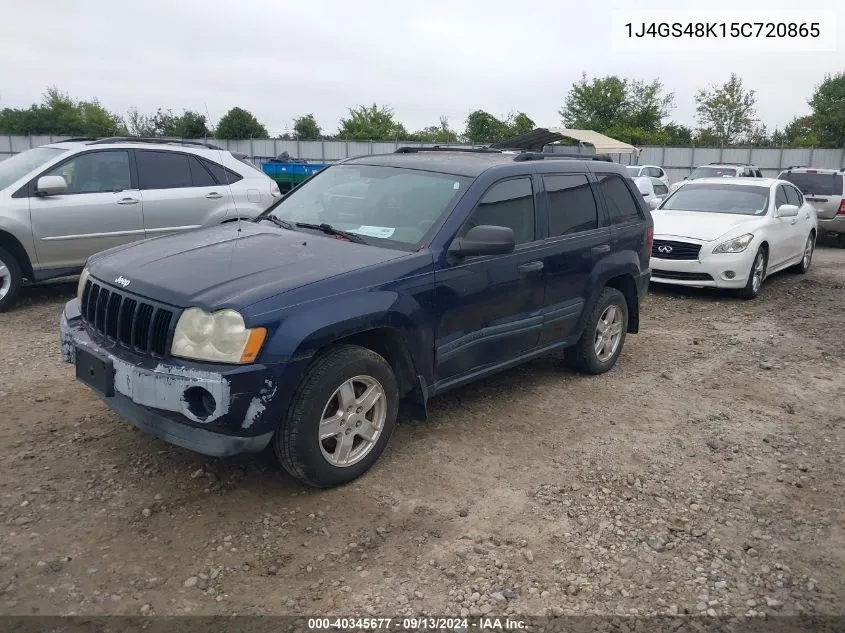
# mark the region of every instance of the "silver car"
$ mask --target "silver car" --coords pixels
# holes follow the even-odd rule
[[[281,195],[277,184],[243,157],[204,142],[122,138],[90,139],[59,142],[31,149],[0,162],[0,311],[12,305],[24,281],[34,282],[80,273],[89,255],[128,242],[256,216]]]
[[[833,234],[837,236],[841,245],[845,247],[845,169],[840,169],[797,167],[790,167],[779,174],[778,178],[792,183],[804,193],[805,199],[815,207],[818,218],[818,226],[820,234]]]

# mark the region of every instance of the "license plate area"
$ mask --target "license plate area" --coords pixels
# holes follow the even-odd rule
[[[114,396],[114,368],[111,361],[102,359],[81,348],[76,348],[76,357],[75,366],[77,379],[90,387],[105,397],[109,397]]]

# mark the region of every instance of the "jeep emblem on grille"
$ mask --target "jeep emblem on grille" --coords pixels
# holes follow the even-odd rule
[[[125,278],[122,275],[115,279],[115,283],[120,285],[124,288],[128,286],[131,282],[131,281]]]
[[[665,245],[660,245],[657,250],[661,253],[666,254],[672,253],[673,249],[671,246]]]

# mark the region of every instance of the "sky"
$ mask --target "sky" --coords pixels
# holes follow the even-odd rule
[[[634,79],[659,79],[676,98],[670,119],[691,126],[695,124],[694,96],[699,88],[724,82],[735,71],[747,87],[756,91],[758,117],[770,130],[810,111],[806,101],[826,73],[845,71],[845,2],[801,2],[801,7],[823,9],[835,15],[837,52],[767,51],[731,52],[630,52],[614,47],[610,29],[620,26],[614,11],[648,7],[649,13],[704,6],[721,20],[737,3],[651,0],[647,5],[616,1],[532,0],[239,0],[227,3],[210,0],[38,0],[5,0],[0,34],[0,107],[24,107],[38,101],[47,86],[55,85],[75,98],[97,98],[108,109],[123,116],[132,106],[150,114],[160,107],[178,112],[188,109],[206,113],[214,123],[233,105],[250,109],[274,136],[290,129],[295,116],[312,112],[326,133],[333,132],[349,106],[377,103],[389,105],[410,131],[434,124],[445,114],[452,127],[462,131],[467,113],[480,108],[499,116],[523,110],[540,126],[560,125],[559,110],[570,87],[585,72],[590,77],[613,74]],[[740,6],[764,18],[777,8],[796,10],[796,2],[746,0]]]

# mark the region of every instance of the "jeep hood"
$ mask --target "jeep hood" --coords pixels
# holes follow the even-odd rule
[[[753,231],[767,216],[755,216],[738,214],[685,211],[668,211],[659,209],[651,212],[654,222],[654,232],[656,236],[670,236],[688,238],[707,242],[715,240],[736,229],[740,234]]]
[[[105,251],[89,259],[89,271],[92,277],[128,292],[179,307],[198,306],[208,310],[230,307],[238,309],[262,299],[347,272],[406,256],[405,252],[341,240],[318,234],[288,230],[268,224],[240,222],[240,232],[237,223],[140,241]]]

